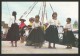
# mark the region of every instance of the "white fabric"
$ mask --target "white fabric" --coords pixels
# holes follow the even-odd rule
[[[35,28],[41,26],[41,23],[39,21],[38,23],[34,22],[32,25],[32,28]]]
[[[58,33],[63,33],[63,27],[59,26],[58,29]]]
[[[72,30],[72,27],[71,22],[70,24],[66,24],[64,28],[67,28],[68,30]]]
[[[60,25],[60,21],[58,19],[54,20],[55,19],[51,19],[46,22],[49,24],[48,27],[51,25],[61,26]]]
[[[15,18],[13,17],[15,16],[11,16],[8,26],[11,27],[12,23],[14,23]]]
[[[7,34],[8,30],[7,28],[3,28],[3,34]]]
[[[28,36],[29,34],[29,30],[25,30],[24,36]]]

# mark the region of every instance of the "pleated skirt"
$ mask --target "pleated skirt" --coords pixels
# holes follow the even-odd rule
[[[32,30],[31,31],[27,39],[27,40],[32,42],[35,43],[39,43],[44,42],[44,33],[40,27],[38,27]]]
[[[52,43],[57,43],[59,40],[57,27],[55,25],[51,25],[46,29],[45,34],[45,40]]]
[[[63,37],[63,43],[66,44],[73,44],[75,41],[76,40],[74,35],[72,31],[66,31],[68,32],[64,32]]]

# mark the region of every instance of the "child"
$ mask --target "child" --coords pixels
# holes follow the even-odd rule
[[[49,43],[48,48],[52,48],[51,45],[52,42],[53,44],[53,48],[57,48],[55,46],[55,42],[56,44],[59,40],[57,27],[58,25],[59,27],[60,23],[57,19],[57,13],[55,11],[52,15],[52,19],[47,23],[49,24],[47,29],[46,30],[45,37],[47,42],[48,40]]]
[[[21,23],[19,26],[20,31],[21,43],[24,43],[24,39],[23,35],[25,32],[24,27],[26,27],[26,24],[23,22],[27,21],[23,19],[20,19]]]
[[[75,41],[75,37],[72,31],[71,18],[67,18],[67,21],[66,19],[67,24],[65,25],[63,37],[63,43],[67,44],[67,49],[72,49],[72,43],[76,42]]]
[[[28,25],[29,31],[30,32],[32,28],[32,25],[34,21],[34,18],[32,16],[29,20],[30,24]]]
[[[32,26],[33,29],[32,30],[29,35],[27,39],[28,40],[32,41],[32,42],[36,44],[34,44],[36,49],[36,47],[42,48],[41,47],[44,40],[44,34],[41,28],[42,25],[40,21],[39,20],[40,16],[39,18],[39,15],[36,15],[35,18],[35,20]]]
[[[28,28],[29,32],[30,33],[32,29],[32,25],[34,21],[34,18],[32,16],[29,20],[30,24],[29,22]],[[26,37],[26,44],[24,45],[28,46],[32,46],[33,42],[29,40],[28,41]]]

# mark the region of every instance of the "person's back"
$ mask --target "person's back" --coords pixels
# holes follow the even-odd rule
[[[17,46],[17,41],[20,40],[19,35],[19,27],[17,23],[15,23],[11,25],[10,29],[9,29],[6,37],[8,41],[11,41],[13,47],[13,41],[15,41],[15,46]]]

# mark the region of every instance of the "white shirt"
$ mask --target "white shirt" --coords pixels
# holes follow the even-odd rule
[[[28,36],[29,34],[29,30],[25,30],[24,36]]]
[[[11,16],[8,26],[11,27],[12,23],[14,23],[15,18],[13,17],[15,16]]]
[[[72,30],[72,26],[71,23],[70,24],[66,24],[64,28],[67,28],[69,31]]]
[[[51,19],[48,21],[49,25],[53,25],[60,26],[60,21],[56,19],[57,20]]]
[[[37,22],[33,22],[32,27],[33,28],[35,28],[41,26],[41,22],[35,23]]]

